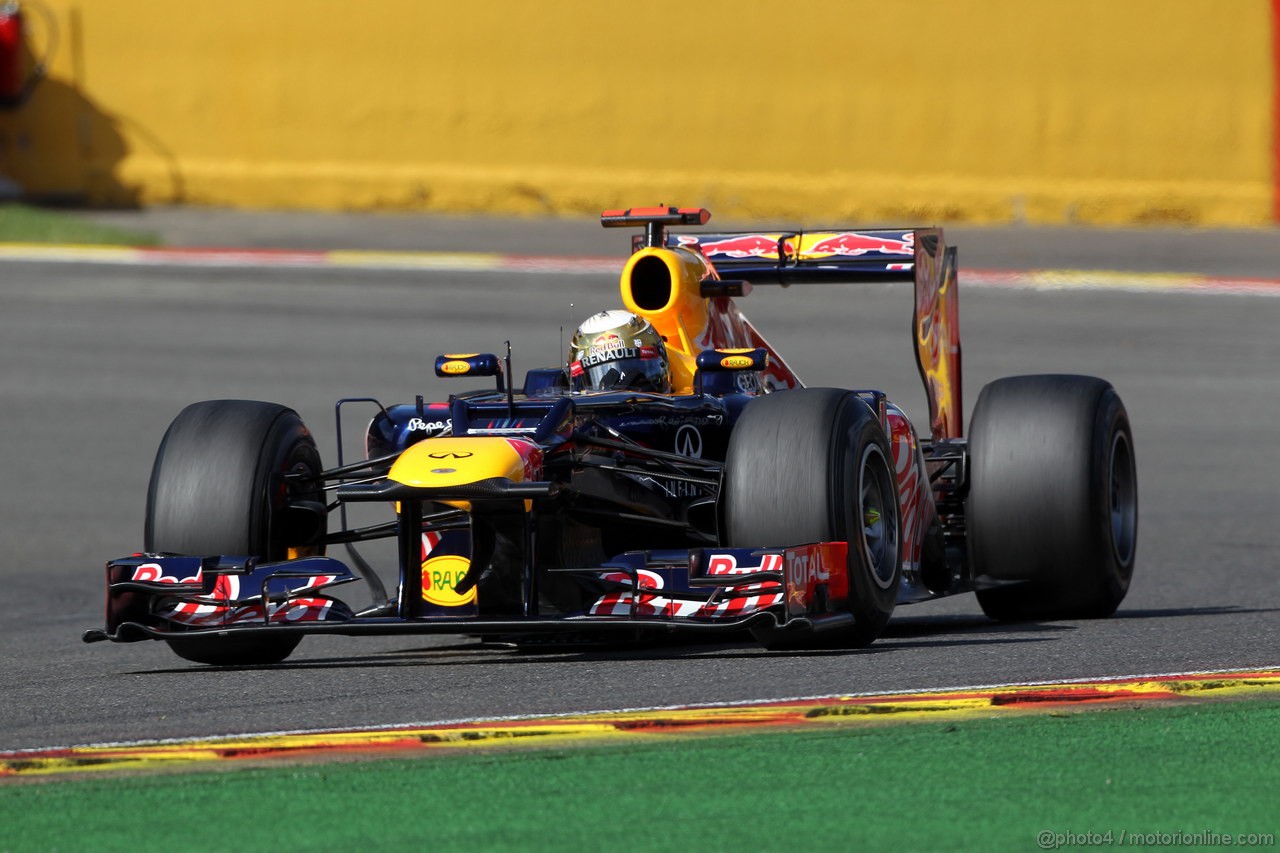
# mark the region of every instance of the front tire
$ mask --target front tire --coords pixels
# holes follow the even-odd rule
[[[317,531],[298,521],[315,517],[309,513],[285,512],[291,500],[317,500],[318,494],[291,494],[280,475],[295,472],[319,473],[323,468],[313,438],[294,410],[276,404],[241,400],[216,400],[191,404],[178,415],[164,436],[155,459],[147,498],[145,551],[203,556],[222,555],[258,556],[264,561],[286,560],[291,548],[297,549],[317,537]],[[195,662],[218,665],[255,665],[276,663],[288,657],[301,640],[296,634],[262,638],[237,637],[174,639],[167,641],[176,655]]]
[[[837,638],[853,648],[868,645],[880,634],[896,604],[901,573],[899,504],[888,442],[878,418],[866,403],[851,392],[835,389],[801,389],[771,393],[750,403],[735,426],[727,454],[722,495],[724,542],[731,547],[780,547],[827,541],[848,541],[849,608],[855,623]],[[772,646],[787,639],[784,633],[773,631],[757,638]]]
[[[1101,618],[1112,614],[1126,595],[1133,574],[1137,531],[1137,478],[1132,436],[1126,409],[1110,383],[1090,376],[1037,375],[1004,378],[985,386],[975,407],[970,437],[970,491],[966,506],[969,549],[974,575],[1028,582],[977,592],[979,602],[987,616],[1005,621]]]

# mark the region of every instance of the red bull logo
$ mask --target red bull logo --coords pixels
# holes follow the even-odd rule
[[[609,352],[624,347],[624,342],[616,333],[606,333],[597,337],[591,344],[588,350],[588,354],[599,354]]]
[[[758,564],[750,565],[739,565],[736,557],[732,554],[710,554],[707,559],[706,575],[710,577],[721,576],[743,575],[764,572],[776,572],[782,570],[783,556],[779,554],[768,554],[763,556]]]
[[[909,255],[914,255],[914,232],[905,232],[898,238],[888,235],[845,232],[822,237],[812,244],[803,248],[803,253],[806,257],[821,256],[860,256],[871,253]]]
[[[520,439],[506,438],[507,443],[521,456],[525,481],[535,481],[541,476],[541,469],[543,454],[541,448],[531,442]]]
[[[202,569],[198,568],[195,574],[181,579],[171,575],[165,575],[163,567],[156,563],[148,563],[136,567],[131,579],[136,582],[143,582],[177,584],[188,584],[203,583]]]
[[[779,258],[779,242],[787,255],[795,254],[793,244],[788,240],[781,240],[781,235],[742,235],[698,244],[698,247],[706,257],[722,256],[735,259],[760,258],[775,259]]]

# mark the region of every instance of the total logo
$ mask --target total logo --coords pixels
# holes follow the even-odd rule
[[[827,581],[831,576],[818,555],[804,552],[788,551],[786,555],[786,573],[789,585],[793,587],[807,587],[810,583]]]
[[[468,558],[456,555],[443,555],[425,560],[422,564],[422,599],[432,604],[449,607],[470,604],[476,600],[476,590],[474,586],[463,594],[456,593],[455,587],[467,573],[470,563]]]

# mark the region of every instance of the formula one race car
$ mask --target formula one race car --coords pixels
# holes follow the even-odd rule
[[[370,400],[339,400],[339,465],[324,470],[313,439],[295,412],[281,405],[228,399],[195,403],[177,415],[157,452],[147,500],[144,553],[107,562],[107,628],[85,632],[84,641],[164,639],[182,658],[210,664],[262,664],[284,660],[305,634],[459,633],[514,641],[748,631],[770,648],[830,642],[855,647],[873,642],[897,605],[973,590],[987,615],[1003,620],[1105,617],[1125,596],[1134,566],[1137,520],[1136,460],[1126,410],[1110,383],[1071,375],[1018,376],[992,382],[979,396],[969,437],[963,436],[955,253],[938,229],[787,231],[727,234],[669,234],[668,227],[707,224],[707,210],[659,207],[605,212],[605,227],[642,226],[620,276],[623,310],[602,312],[577,330],[566,365],[529,371],[519,389],[510,376],[510,352],[444,355],[435,362],[438,377],[490,377],[497,387],[392,407]],[[927,439],[881,391],[806,388],[734,304],[754,285],[913,281],[915,350],[930,407]],[[356,401],[378,406],[366,434],[367,459],[342,463],[341,411]],[[398,582],[391,594],[354,544],[392,536],[398,545]],[[371,501],[386,507],[389,521],[350,529],[345,505]],[[372,605],[357,613],[333,589],[361,579]],[[351,566],[323,554],[345,545]]]

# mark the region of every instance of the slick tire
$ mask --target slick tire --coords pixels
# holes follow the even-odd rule
[[[977,598],[986,615],[1002,621],[1054,620],[1108,617],[1116,610],[1130,586],[1136,552],[1138,500],[1134,446],[1128,416],[1121,400],[1109,382],[1093,377],[1068,375],[1035,375],[1004,378],[985,386],[977,401],[969,434],[970,489],[965,508],[970,559],[975,576],[1027,582],[979,591]]]
[[[241,400],[216,400],[191,404],[178,415],[164,436],[154,462],[146,506],[145,551],[191,555],[252,555],[267,561],[285,559],[290,548],[300,548],[324,535],[324,518],[313,513],[294,511],[289,499],[318,501],[320,494],[290,494],[280,475],[303,471],[318,473],[323,468],[312,436],[294,411],[276,404]],[[301,638],[296,635],[253,639],[233,636],[168,640],[173,651],[185,660],[214,665],[256,665],[277,663],[291,654]]]
[[[869,644],[880,634],[896,604],[901,573],[900,518],[889,445],[880,422],[864,401],[848,391],[816,388],[774,392],[750,403],[734,428],[727,455],[721,501],[723,541],[731,547],[776,547],[828,541],[848,541],[849,607],[855,623],[831,638],[838,646],[861,647]],[[772,628],[755,632],[757,640],[772,648],[826,643],[827,633],[803,638]]]

